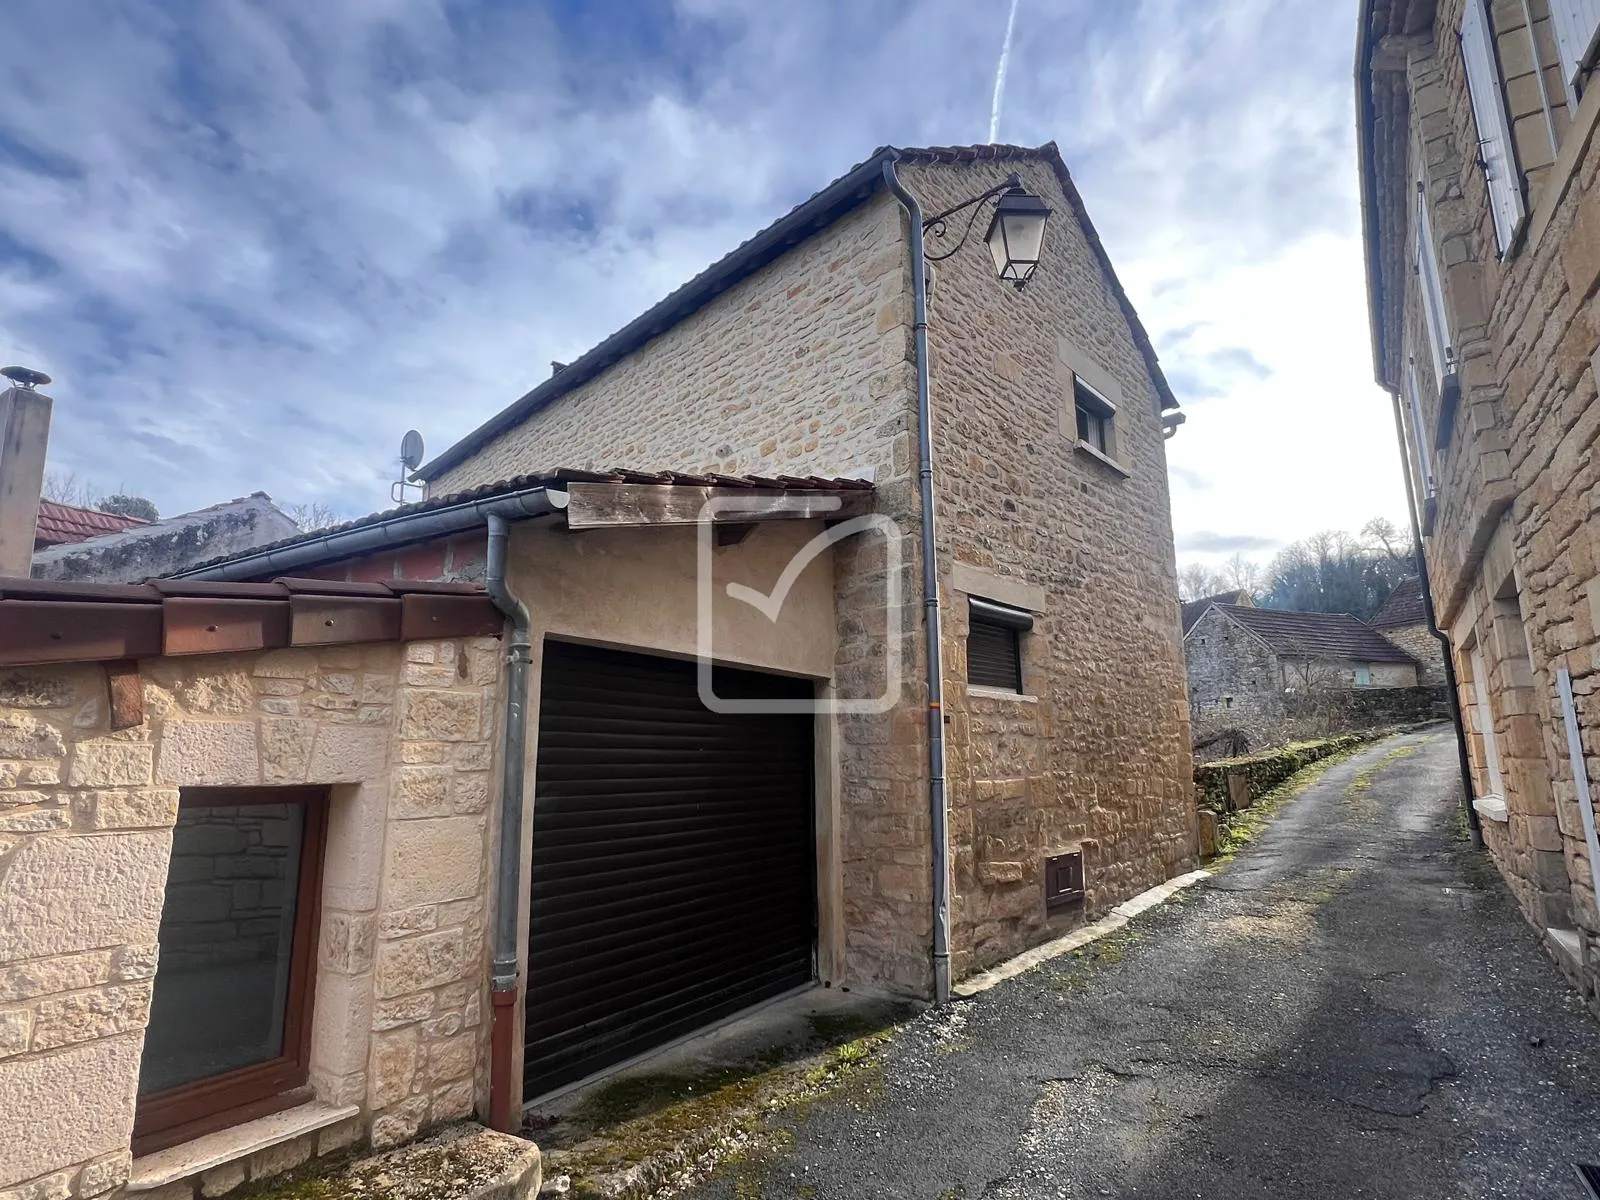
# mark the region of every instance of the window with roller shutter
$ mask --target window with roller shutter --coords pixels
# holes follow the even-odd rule
[[[1600,40],[1600,0],[1550,0],[1550,13],[1555,32],[1564,81],[1574,108],[1582,96],[1582,76],[1592,63]]]
[[[1485,176],[1497,242],[1502,257],[1510,253],[1527,211],[1505,104],[1497,54],[1484,0],[1466,0],[1459,37],[1478,136],[1478,159]]]

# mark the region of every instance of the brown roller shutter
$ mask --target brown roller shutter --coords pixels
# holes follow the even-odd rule
[[[535,1097],[813,979],[815,903],[811,716],[715,714],[700,704],[693,663],[547,641],[544,654],[533,825],[525,1073],[526,1095]],[[813,688],[803,681],[719,667],[715,684],[719,696],[809,698]]]

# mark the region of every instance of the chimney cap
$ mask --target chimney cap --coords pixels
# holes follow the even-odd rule
[[[9,366],[0,369],[0,375],[12,380],[18,387],[27,390],[31,390],[40,385],[48,385],[52,381],[49,375],[39,371],[19,366]]]

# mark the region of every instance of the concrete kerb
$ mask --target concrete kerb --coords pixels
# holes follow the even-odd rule
[[[1105,917],[1059,938],[1025,952],[995,967],[977,974],[956,984],[952,990],[957,997],[970,998],[1047,962],[1100,939],[1126,926],[1134,918],[1163,903],[1179,892],[1209,877],[1212,872],[1202,869],[1173,878],[1118,905]]]

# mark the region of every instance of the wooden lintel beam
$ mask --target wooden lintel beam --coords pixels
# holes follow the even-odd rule
[[[168,597],[164,602],[165,622],[163,652],[168,655],[203,654],[266,649],[289,645],[290,605],[283,600]]]
[[[567,527],[573,529],[696,525],[701,523],[708,502],[717,497],[737,502],[711,516],[714,522],[732,524],[772,520],[836,520],[857,516],[872,511],[873,493],[864,489],[847,491],[793,491],[642,484],[569,482],[568,486]]]
[[[401,599],[400,639],[404,641],[451,638],[496,636],[502,633],[505,618],[485,595],[470,596],[445,594],[409,593]]]
[[[110,727],[113,731],[139,727],[143,724],[145,713],[142,680],[137,663],[131,660],[124,659],[106,663],[105,667],[108,689]]]

